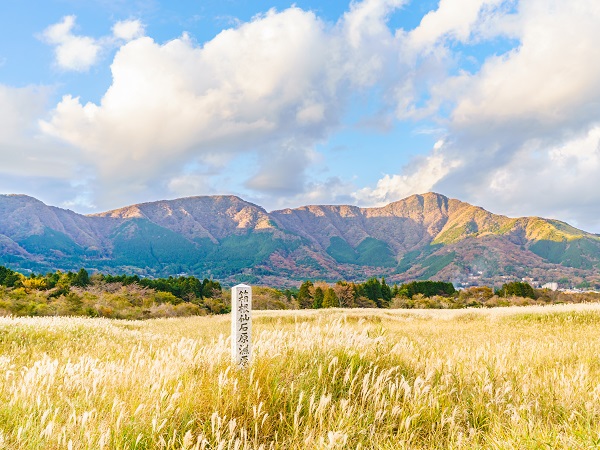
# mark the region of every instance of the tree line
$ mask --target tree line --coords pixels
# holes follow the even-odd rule
[[[218,281],[185,276],[152,279],[137,276],[95,273],[91,275],[83,268],[76,272],[60,272],[24,275],[0,265],[0,315],[83,315],[133,319],[184,315],[219,314],[230,312],[229,290],[224,290]],[[333,284],[320,281],[306,280],[297,288],[281,290],[277,288],[254,286],[253,309],[314,309],[338,307],[347,308],[450,308],[483,307],[592,301],[600,301],[600,296],[595,294],[570,294],[534,288],[526,282],[510,282],[495,290],[486,286],[477,286],[457,291],[450,282],[425,280],[389,285],[384,278],[373,277],[362,283],[339,281]]]
[[[228,300],[223,294],[221,285],[218,281],[207,279],[201,280],[192,276],[186,276],[150,279],[132,275],[114,275],[98,273],[91,275],[83,268],[76,272],[65,272],[57,271],[52,273],[24,275],[0,265],[0,315],[80,315],[132,319],[226,313],[230,311]]]
[[[142,287],[169,293],[182,300],[213,298],[221,294],[222,290],[221,284],[217,281],[207,279],[201,280],[193,276],[187,276],[150,279],[152,278],[143,278],[136,275],[116,275],[97,273],[91,277],[84,267],[77,272],[63,272],[59,271],[45,274],[32,274],[26,276],[0,265],[0,285],[10,288],[17,288],[21,287],[47,291],[52,291],[51,296],[58,296],[68,293],[71,287],[77,287],[84,288],[94,283],[98,284],[105,283],[119,283],[125,286],[136,284]]]
[[[457,293],[452,283],[437,281],[415,281],[399,285],[389,286],[383,277],[381,281],[373,277],[362,283],[351,283],[344,281],[339,281],[332,286],[325,283],[314,283],[308,279],[301,284],[296,297],[299,307],[304,309],[309,308],[348,307],[372,307],[385,308],[391,306],[392,299],[399,297],[411,297],[418,294],[428,297],[436,295],[445,296],[451,296]]]

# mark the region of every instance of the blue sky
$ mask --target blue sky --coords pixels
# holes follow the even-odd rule
[[[88,214],[134,203],[193,195],[236,194],[269,210],[318,203],[378,206],[418,193],[434,191],[510,216],[537,215],[561,219],[588,231],[600,232],[600,59],[600,11],[595,0],[447,0],[435,1],[367,0],[351,2],[280,1],[27,0],[0,5],[0,193],[26,193],[50,204]]]

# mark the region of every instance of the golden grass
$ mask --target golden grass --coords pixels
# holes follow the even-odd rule
[[[254,322],[254,360],[249,370],[238,370],[230,365],[227,316],[127,321],[75,318],[0,318],[0,448],[15,449],[355,449],[540,449],[545,448],[584,449],[600,447],[600,306],[581,304],[568,306],[454,310],[340,310],[256,312]]]

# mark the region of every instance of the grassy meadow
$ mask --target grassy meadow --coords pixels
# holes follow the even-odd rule
[[[600,305],[580,304],[559,306],[456,310],[406,310],[342,309],[255,312],[253,324],[254,358],[251,367],[241,371],[230,365],[229,315],[130,321],[98,318],[52,317],[0,317],[0,448],[13,449],[467,449],[587,449],[600,447]]]

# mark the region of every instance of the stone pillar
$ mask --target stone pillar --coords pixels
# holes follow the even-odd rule
[[[251,357],[251,322],[252,300],[252,293],[251,286],[240,284],[232,288],[231,305],[232,312],[231,329],[231,342],[232,360],[240,367],[245,367],[250,363]]]

